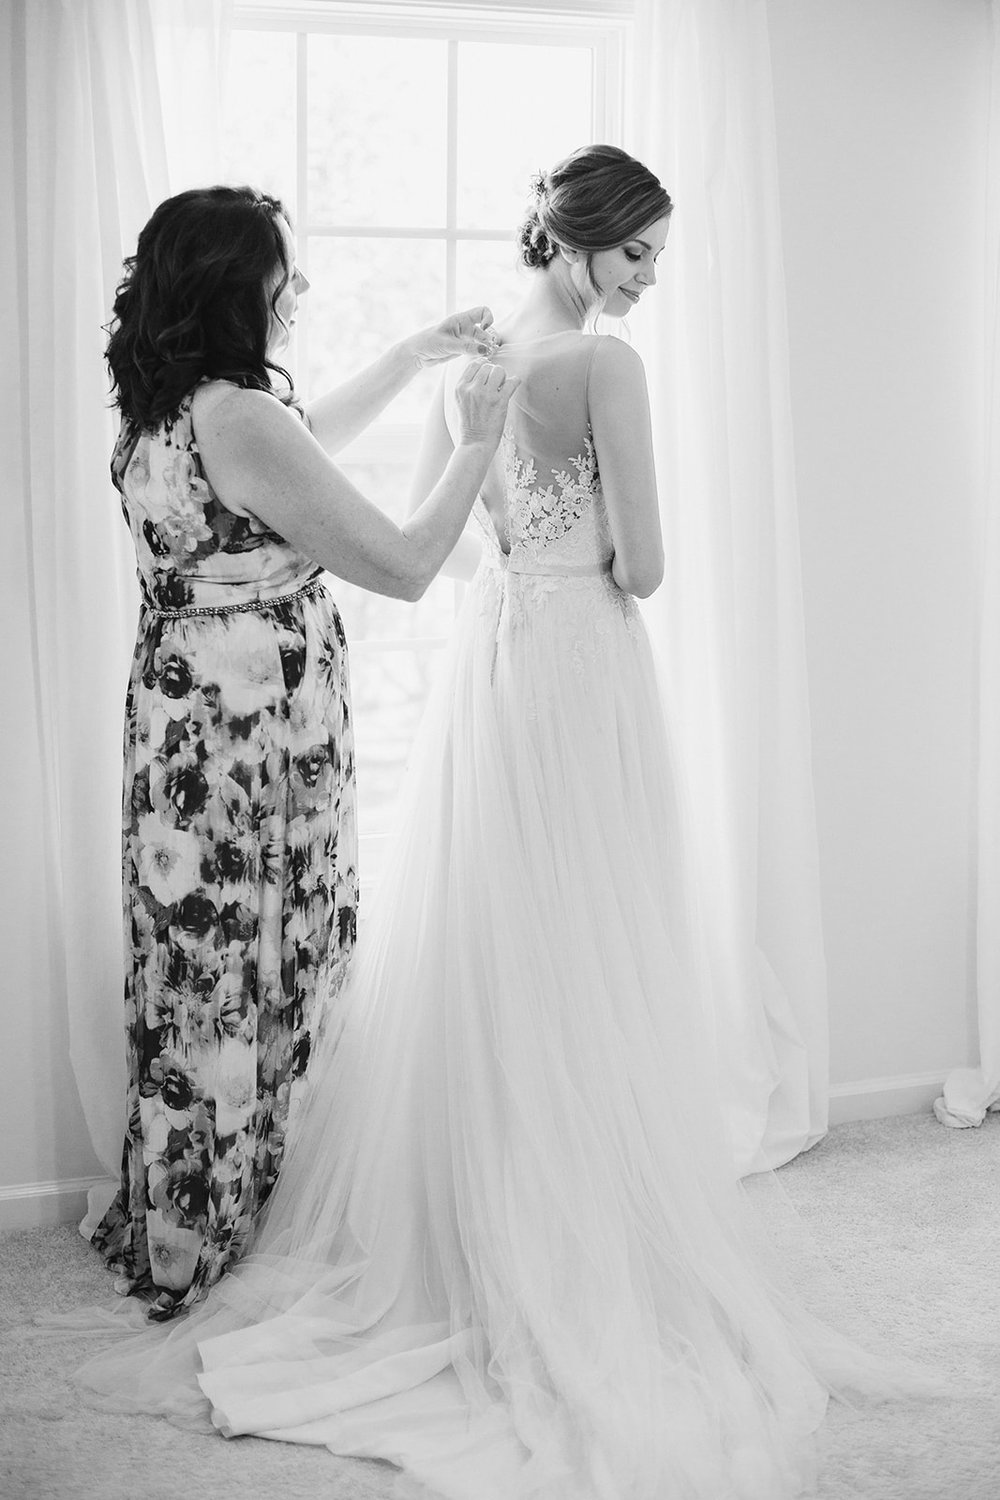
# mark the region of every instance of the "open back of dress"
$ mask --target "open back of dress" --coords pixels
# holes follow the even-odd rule
[[[588,383],[591,364],[601,340],[574,332],[567,332],[504,347],[496,361],[522,381],[510,404],[504,435],[476,506],[476,516],[484,530],[487,542],[510,554],[513,566],[523,563],[569,567],[607,566],[613,553],[589,421]],[[448,377],[446,411],[453,436],[458,434],[452,394],[457,371]]]

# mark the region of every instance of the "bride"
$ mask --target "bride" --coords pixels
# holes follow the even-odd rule
[[[540,178],[519,247],[531,281],[492,358],[520,379],[502,442],[454,562],[475,569],[447,661],[419,734],[404,790],[399,838],[365,923],[350,978],[315,1058],[293,1142],[251,1255],[177,1328],[151,1330],[96,1357],[81,1378],[118,1409],[161,1410],[177,1420],[391,1461],[451,1500],[782,1500],[810,1482],[814,1440],[829,1395],[879,1382],[875,1363],[797,1305],[769,1269],[724,1136],[707,1011],[692,980],[696,959],[670,743],[637,600],[659,585],[663,561],[642,361],[624,341],[592,332],[597,312],[620,318],[653,288],[673,205],[647,168],[613,146],[590,146]],[[444,468],[455,432],[454,381],[447,376],[417,465],[416,502]]]

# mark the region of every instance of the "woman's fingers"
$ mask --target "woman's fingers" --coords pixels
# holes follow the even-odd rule
[[[475,385],[496,390],[512,384],[512,389],[521,383],[519,378],[508,374],[501,366],[492,363],[486,358],[469,360],[456,385],[456,393],[463,388]]]
[[[497,391],[504,389],[509,385],[514,389],[519,382],[517,377],[510,376],[502,367],[488,362],[483,365],[482,372],[485,383],[489,389]]]
[[[495,352],[499,345],[499,340],[492,329],[493,315],[489,306],[481,305],[463,311],[452,316],[442,327],[449,329],[460,343],[464,352],[487,354]]]
[[[501,341],[495,331],[490,325],[491,317],[488,322],[478,322],[473,326],[472,335],[475,342],[477,352],[490,356],[499,350]]]
[[[493,444],[498,442],[502,431],[509,402],[520,383],[519,377],[509,375],[500,367],[484,359],[469,361],[456,385],[455,392],[462,434],[465,441],[488,441]]]
[[[450,315],[439,323],[411,337],[410,344],[419,366],[433,365],[453,358],[461,354],[488,354],[498,348],[498,340],[491,330],[493,316],[489,306],[481,305]]]
[[[491,309],[485,305],[481,305],[472,308],[466,309],[454,315],[454,319],[463,332],[469,331],[483,333],[489,328],[493,321],[493,315]]]

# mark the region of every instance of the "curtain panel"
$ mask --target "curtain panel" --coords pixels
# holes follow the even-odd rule
[[[636,333],[649,373],[667,558],[666,580],[647,612],[664,668],[682,763],[687,767],[692,842],[699,879],[708,981],[737,1157],[743,1172],[778,1166],[822,1138],[828,1123],[828,1049],[825,975],[805,656],[770,55],[765,0],[636,0],[634,149],[661,177],[677,204],[655,294]]]
[[[952,1070],[934,1107],[939,1122],[954,1128],[979,1126],[989,1110],[1000,1110],[1000,826],[1000,0],[991,0],[992,38],[986,195],[986,265],[985,504],[983,518],[980,585],[977,813],[976,983],[980,1058],[977,1066]]]
[[[11,567],[4,608],[31,657],[32,699],[23,705],[24,733],[4,735],[2,782],[14,799],[27,782],[40,783],[46,825],[17,832],[44,842],[43,925],[47,938],[50,992],[34,999],[68,1015],[72,1067],[95,1152],[108,1173],[117,1176],[124,1122],[120,861],[121,740],[124,692],[137,612],[134,558],[107,467],[116,428],[103,358],[104,335],[123,261],[155,204],[174,190],[212,180],[216,169],[221,87],[230,0],[13,0],[2,23],[12,85],[2,106],[5,126],[0,166],[8,212],[0,225],[0,261],[6,272],[11,330],[0,405],[0,434],[8,463],[10,522],[18,564]],[[7,848],[8,873],[20,864],[18,847]]]

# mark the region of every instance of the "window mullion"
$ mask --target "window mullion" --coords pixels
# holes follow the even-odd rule
[[[457,237],[458,113],[458,41],[452,37],[448,42],[446,141],[446,234],[445,312],[452,310],[455,303],[457,274]]]
[[[294,196],[299,262],[305,273],[318,272],[329,256],[337,266],[343,246],[368,239],[393,246],[399,262],[433,260],[436,279],[444,256],[444,313],[457,307],[460,248],[466,297],[479,296],[472,268],[500,265],[489,242],[510,242],[510,228],[472,228],[459,223],[459,169],[468,174],[470,217],[484,217],[471,190],[477,166],[475,149],[460,139],[459,106],[478,104],[479,78],[465,73],[471,43],[495,49],[513,45],[535,49],[572,47],[574,77],[586,88],[586,66],[578,48],[590,53],[591,115],[576,114],[578,128],[596,140],[621,140],[623,95],[627,87],[627,0],[606,0],[607,11],[595,0],[510,0],[509,4],[406,3],[402,0],[334,0],[234,0],[234,22],[238,29],[291,32],[295,41],[294,61],[286,56],[284,66],[294,70],[295,102],[291,120],[285,115],[289,149],[294,128],[296,160],[279,190]],[[397,223],[336,223],[337,208],[314,214],[311,198],[310,152],[314,129],[321,126],[323,100],[309,101],[310,71],[320,87],[323,68],[313,37],[422,39],[446,44],[444,141],[434,147],[445,152],[445,210],[433,227],[407,224],[411,212],[399,206]],[[351,641],[359,697],[375,715],[370,724],[375,816],[366,811],[362,828],[366,885],[371,885],[384,847],[388,781],[410,730],[414,707],[421,699],[429,673],[428,663],[438,655],[451,603],[457,614],[466,591],[464,583],[442,583],[444,589],[412,623],[344,598],[345,608],[358,610]],[[396,465],[410,463],[420,435],[417,422],[383,420],[355,438],[337,459],[365,488],[396,482]],[[310,325],[310,300],[301,304],[292,368],[298,384],[308,381],[311,354],[324,355],[327,333],[320,321]],[[410,244],[433,241],[433,246],[408,258]],[[388,201],[377,216],[382,219],[394,211]],[[471,100],[459,97],[462,85],[473,92]]]
[[[296,33],[296,215],[301,231],[297,239],[297,253],[302,271],[308,278],[309,270],[309,235],[310,213],[308,188],[308,33],[303,30]],[[310,321],[307,302],[304,316],[298,320],[296,359],[296,375],[304,380],[309,369]]]

